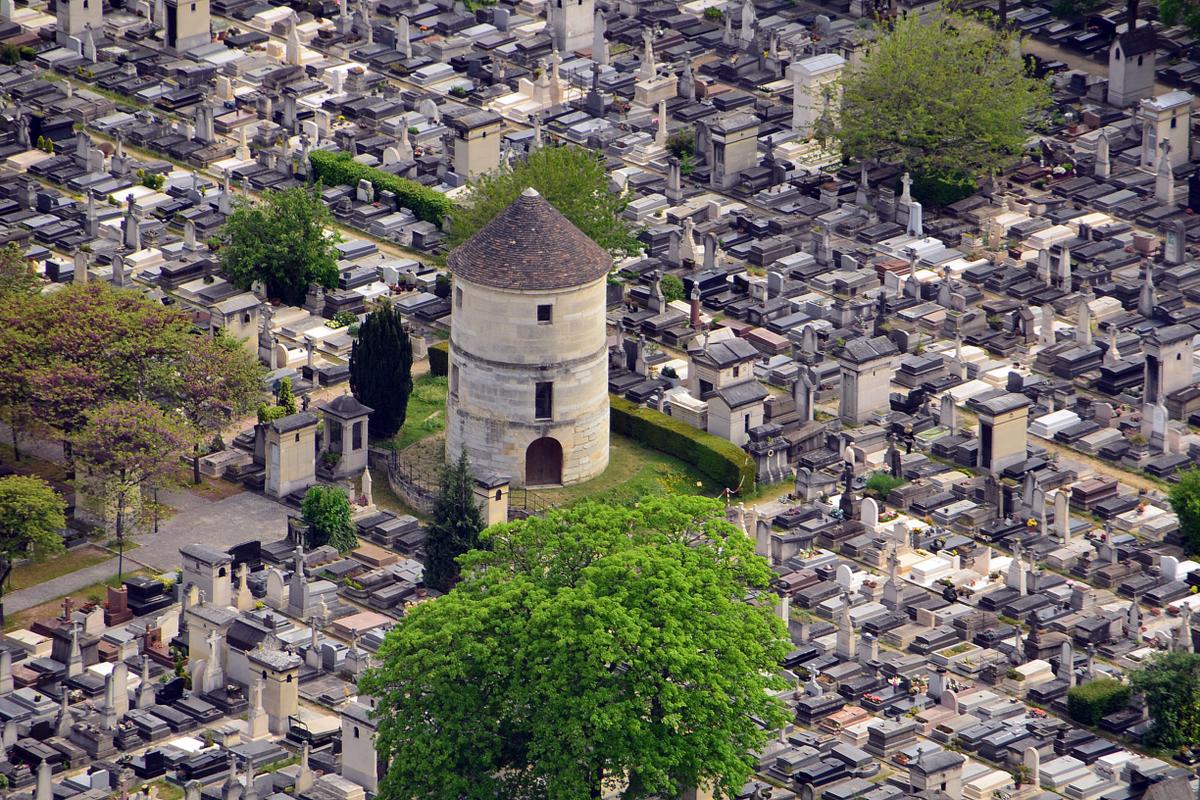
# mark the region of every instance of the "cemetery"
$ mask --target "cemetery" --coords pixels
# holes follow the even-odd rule
[[[10,270],[0,288],[0,508],[19,508],[23,539],[0,548],[6,604],[0,654],[0,785],[11,798],[148,800],[364,800],[393,793],[384,776],[404,775],[385,679],[428,620],[477,591],[482,535],[514,536],[516,552],[576,513],[640,513],[666,497],[719,509],[703,536],[733,535],[769,578],[737,594],[777,633],[768,699],[735,788],[695,779],[669,797],[754,799],[1180,800],[1200,796],[1200,379],[1200,156],[1196,149],[1197,34],[1184,15],[1163,6],[972,2],[987,24],[909,1],[437,0],[156,0],[0,0],[0,267]],[[906,33],[948,18],[946,32],[986,38],[1021,74],[1028,107],[1004,156],[942,175],[946,162],[991,147],[982,110],[963,115],[964,138],[917,154],[910,142],[877,144],[863,76]],[[642,778],[633,767],[596,778],[591,796],[615,797]],[[947,83],[919,106],[946,108],[962,94]],[[456,628],[439,645],[452,654],[474,631]],[[590,653],[563,634],[555,658]],[[891,86],[874,105],[900,104],[905,86]],[[932,78],[927,64],[909,76],[917,92]],[[546,696],[542,710],[587,705]]]

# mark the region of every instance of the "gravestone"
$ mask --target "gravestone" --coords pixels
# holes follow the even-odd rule
[[[872,498],[868,497],[863,499],[860,508],[860,518],[863,526],[873,531],[878,526],[879,520],[879,508],[878,503]]]

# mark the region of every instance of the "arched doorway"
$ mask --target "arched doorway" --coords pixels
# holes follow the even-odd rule
[[[542,437],[532,442],[526,450],[525,481],[526,486],[531,486],[560,484],[562,480],[562,467],[563,453],[561,444],[555,439],[551,437]]]

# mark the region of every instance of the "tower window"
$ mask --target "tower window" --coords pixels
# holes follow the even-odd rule
[[[362,440],[362,430],[363,424],[361,421],[353,422],[352,431],[352,449],[357,450],[361,449],[363,445]]]
[[[539,304],[537,307],[537,322],[541,324],[548,324],[552,322],[552,304]]]
[[[462,304],[463,295],[461,287],[455,287],[455,308],[461,308]]]
[[[750,430],[751,424],[750,426],[751,415],[748,413],[744,415],[744,431],[748,433]]]
[[[1173,117],[1170,121],[1170,128],[1174,130],[1177,126],[1177,118]]]
[[[451,370],[450,391],[450,395],[457,396],[459,384],[459,367],[456,365],[452,365]]]
[[[495,500],[499,502],[502,498],[502,491],[501,489],[497,489],[495,493]]]
[[[535,390],[535,419],[550,419],[552,415],[553,391],[553,382],[537,382]]]

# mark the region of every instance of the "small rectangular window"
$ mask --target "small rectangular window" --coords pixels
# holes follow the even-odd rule
[[[449,391],[452,396],[457,396],[459,385],[459,367],[456,365],[452,365],[451,368],[450,384]]]
[[[455,308],[461,308],[463,296],[461,287],[455,287]]]
[[[1170,122],[1170,128],[1175,129],[1177,126],[1177,118],[1172,118]]]
[[[751,415],[748,413],[744,415],[744,431],[748,433],[750,430],[751,424],[750,426]]]
[[[363,445],[362,440],[362,432],[363,424],[360,420],[353,423],[352,430],[352,449],[357,450],[361,449]]]
[[[740,365],[735,365],[732,370],[733,377],[739,377],[740,373]]]
[[[548,304],[539,304],[537,307],[537,322],[543,324],[548,324],[552,322],[552,305]]]
[[[553,391],[553,386],[552,382],[537,382],[535,390],[535,419],[550,419],[552,415]]]

